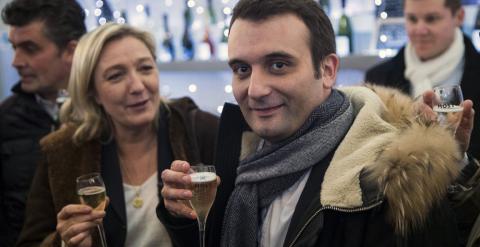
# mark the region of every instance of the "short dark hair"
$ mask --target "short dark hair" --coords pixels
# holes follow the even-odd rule
[[[459,9],[460,9],[462,5],[461,0],[445,0],[444,5],[446,7],[450,9],[453,16]],[[405,4],[406,0],[403,0],[403,4],[405,7]]]
[[[312,0],[240,0],[234,8],[230,26],[231,27],[237,18],[255,21],[265,20],[271,17],[284,14],[293,14],[300,18],[305,24],[309,30],[311,56],[317,79],[321,76],[319,69],[320,64],[324,59],[328,55],[336,52],[335,35],[332,25],[328,17],[319,5],[319,4]]]
[[[45,28],[44,33],[47,38],[55,43],[60,50],[64,49],[70,41],[79,39],[86,31],[86,27],[84,22],[85,18],[85,13],[81,6],[74,0],[13,0],[4,7],[1,14],[3,22],[8,25],[21,27],[29,24],[34,21],[43,21]]]
[[[447,7],[451,10],[452,14],[454,14],[460,9],[462,5],[461,0],[445,0],[445,6]]]

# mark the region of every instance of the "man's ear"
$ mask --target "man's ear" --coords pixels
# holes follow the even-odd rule
[[[63,54],[64,59],[65,59],[71,63],[72,62],[75,50],[78,43],[78,41],[76,40],[71,40],[64,49]]]
[[[337,72],[339,67],[339,59],[337,55],[333,53],[331,53],[325,57],[321,63],[321,71],[321,78],[323,81],[323,87],[331,89],[334,85],[336,81]]]
[[[463,7],[460,7],[456,12],[454,15],[455,20],[457,27],[461,27],[463,24],[465,17],[465,11]]]

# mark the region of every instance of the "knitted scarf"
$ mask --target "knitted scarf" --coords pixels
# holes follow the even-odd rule
[[[258,234],[262,220],[260,214],[261,210],[267,208],[274,199],[291,186],[307,171],[319,162],[337,146],[343,138],[353,121],[353,110],[347,97],[342,93],[333,89],[331,95],[318,107],[314,110],[304,124],[294,135],[279,143],[275,143],[260,150],[241,161],[237,169],[237,176],[234,189],[227,204],[222,230],[221,246],[236,247],[255,247],[259,244]]]

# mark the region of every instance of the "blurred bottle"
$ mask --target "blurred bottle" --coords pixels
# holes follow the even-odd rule
[[[227,60],[228,58],[228,45],[229,25],[229,15],[228,15],[224,13],[223,16],[223,28],[221,34],[220,42],[218,47],[218,58],[221,60]]]
[[[162,44],[165,49],[168,53],[170,57],[169,61],[174,61],[175,59],[175,50],[173,42],[173,37],[171,32],[170,32],[168,19],[168,15],[164,13],[163,17],[163,21],[164,37]]]
[[[97,22],[98,24],[102,25],[108,22],[110,22],[114,21],[113,13],[109,3],[108,0],[105,0],[101,1],[97,1],[96,5],[99,10],[100,8],[101,14],[102,15],[96,16]]]
[[[194,56],[194,44],[190,30],[192,22],[192,16],[190,8],[188,5],[188,0],[185,0],[184,21],[184,32],[182,38],[182,44],[184,56],[185,61],[186,60],[193,60]]]
[[[215,14],[213,5],[212,0],[208,0],[207,2],[208,16],[208,21],[206,21],[205,26],[204,36],[203,37],[201,47],[198,48],[201,49],[205,50],[205,52],[201,52],[200,59],[207,60],[211,58],[215,57],[215,45],[211,37],[211,29],[209,28],[215,28],[216,24],[216,16]]]
[[[215,57],[215,46],[211,38],[210,29],[208,25],[206,25],[205,28],[204,33],[201,44],[199,46],[199,58],[202,60],[207,60],[211,58]]]
[[[319,0],[319,3],[322,8],[327,15],[331,14],[330,13],[330,0]]]
[[[346,0],[342,0],[342,14],[339,20],[339,25],[338,27],[336,40],[337,46],[337,54],[340,56],[345,56],[350,54],[354,52],[353,47],[353,35],[351,23],[350,19],[346,14],[345,12]]]
[[[215,14],[214,7],[212,1],[213,0],[208,0],[207,2],[209,18],[210,18],[210,24],[212,25],[216,25],[217,21],[216,15]]]
[[[122,20],[121,18],[120,21],[118,19],[117,22],[119,21],[119,23],[123,23],[128,24],[128,15],[126,10],[122,10],[121,12],[121,16]]]

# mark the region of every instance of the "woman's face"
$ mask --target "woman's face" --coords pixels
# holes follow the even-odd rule
[[[159,102],[159,85],[158,72],[154,58],[145,44],[140,40],[132,36],[127,36],[120,39],[111,41],[105,45],[99,59],[98,64],[94,72],[94,76],[95,98],[97,103],[101,105],[112,120],[116,130],[144,127],[151,124],[154,120]]]

